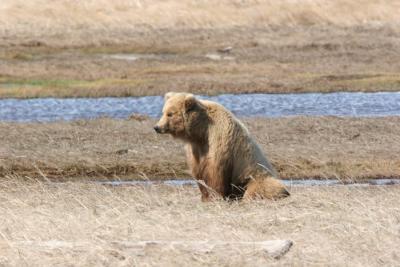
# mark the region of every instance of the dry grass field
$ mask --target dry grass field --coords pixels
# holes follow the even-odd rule
[[[159,95],[171,90],[186,91],[202,94],[265,92],[263,93],[354,91],[397,91],[400,83],[400,44],[399,18],[400,6],[399,1],[343,0],[327,1],[323,0],[275,1],[269,0],[249,1],[193,1],[93,0],[89,1],[3,0],[0,5],[0,97],[85,97]],[[143,57],[136,60],[121,59],[120,54],[135,54]],[[217,52],[228,46],[233,48],[230,53]]]
[[[170,28],[183,29],[207,29],[255,26],[272,27],[276,26],[327,25],[346,27],[358,26],[363,24],[377,26],[384,25],[397,26],[399,22],[398,12],[400,8],[400,3],[396,1],[382,0],[375,1],[367,0],[356,0],[352,1],[338,0],[331,1],[321,0],[285,0],[281,1],[265,0],[224,0],[216,2],[209,0],[194,1],[158,0],[117,0],[113,1],[101,0],[91,0],[79,1],[59,0],[55,1],[41,0],[26,1],[20,0],[3,0],[0,4],[0,18],[2,34],[8,36],[14,34],[30,36],[51,36],[55,39],[65,38],[76,35],[76,39],[69,40],[68,44],[75,44],[94,42],[108,37],[115,43],[115,37],[119,40],[124,40],[123,36],[113,36],[112,30],[129,29],[136,28],[149,30]],[[92,35],[82,35],[92,31]],[[99,37],[96,33],[103,33]],[[126,39],[132,38],[126,35]]]
[[[189,177],[185,160],[183,143],[168,136],[157,135],[153,130],[156,120],[139,118],[127,120],[102,119],[70,122],[38,123],[0,123],[0,172],[1,176],[12,175],[40,178],[44,175],[51,179],[60,180],[68,178],[77,179],[91,177],[95,179],[142,179],[185,178]],[[270,119],[243,119],[247,126],[277,169],[283,179],[329,179],[360,180],[368,178],[400,178],[400,135],[400,117],[367,118],[300,117]]]
[[[113,36],[113,31],[136,28],[148,30],[175,29],[207,29],[254,26],[259,27],[290,26],[330,25],[345,27],[364,25],[380,26],[382,25],[397,26],[399,22],[398,12],[400,8],[400,3],[396,1],[382,0],[375,1],[367,0],[356,0],[352,1],[338,0],[331,1],[321,0],[285,0],[281,1],[265,0],[224,0],[216,2],[209,0],[194,1],[158,0],[118,0],[114,1],[100,0],[71,1],[67,0],[59,0],[55,1],[41,0],[26,1],[20,0],[3,0],[0,4],[0,18],[2,33],[5,37],[13,34],[24,35],[31,37],[40,36],[51,36],[59,42],[64,38],[76,35],[76,39],[70,39],[67,44],[77,44],[95,42],[108,38],[113,42],[120,40],[133,38],[130,36]],[[91,35],[83,35],[92,31]],[[103,33],[99,37],[96,33]]]
[[[23,182],[17,177],[11,177],[0,181],[0,266],[266,266],[397,266],[400,260],[398,245],[400,241],[400,209],[398,203],[400,186],[338,187],[294,187],[290,189],[293,196],[282,201],[225,202],[201,203],[197,187],[141,186],[113,187],[81,182],[67,183],[52,183],[36,181]],[[206,253],[199,251],[183,251],[166,247],[154,247],[141,251],[123,244],[150,240],[173,241],[260,241],[272,239],[290,239],[295,243],[290,251],[280,259],[272,259],[259,252],[235,249],[221,253],[217,251]]]

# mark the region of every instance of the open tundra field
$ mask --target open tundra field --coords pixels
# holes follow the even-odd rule
[[[185,158],[183,143],[169,136],[157,135],[153,129],[156,120],[134,115],[130,120],[103,119],[68,122],[38,123],[0,123],[0,172],[1,176],[16,175],[21,177],[42,178],[57,180],[74,179],[160,179],[189,178]],[[400,178],[400,117],[364,118],[312,117],[289,117],[287,118],[266,119],[260,118],[244,119],[244,122],[278,171],[281,177],[287,179],[328,179],[361,180],[369,178]]]
[[[199,189],[192,187],[179,187],[159,186],[143,187],[137,186],[113,187],[90,183],[52,183],[36,181],[23,182],[15,176],[0,181],[0,265],[5,266],[95,266],[266,266],[386,266],[397,266],[400,260],[398,245],[400,241],[400,209],[398,203],[400,186],[338,187],[290,187],[292,196],[281,201],[225,202],[201,203]],[[253,248],[204,251],[195,249],[183,250],[166,246],[150,246],[141,250],[138,241],[168,241],[194,242],[201,241],[222,242],[263,241],[272,239],[290,239],[294,244],[288,253],[279,259],[274,259]]]
[[[159,183],[116,186],[102,181],[135,180],[193,179],[187,169],[183,143],[166,135],[158,135],[152,130],[157,120],[138,114],[126,119],[101,118],[92,120],[46,122],[0,122],[0,266],[197,266],[397,266],[400,261],[400,186],[345,185],[327,186],[288,186],[291,197],[278,201],[225,201],[201,202],[199,189],[194,186],[175,186]],[[226,93],[293,93],[350,91],[355,92],[400,91],[400,1],[370,0],[220,0],[112,0],[0,0],[0,98],[86,97],[162,95],[170,91],[183,91],[206,95]],[[336,179],[346,182],[383,178],[400,178],[400,117],[295,117],[242,119],[283,179]],[[293,241],[293,247],[280,258],[272,257],[251,243],[277,239]],[[211,249],[205,249],[201,242],[221,244]],[[191,246],[170,245],[183,243]]]
[[[397,91],[400,84],[400,16],[400,5],[399,1],[343,0],[326,1],[322,0],[246,1],[191,1],[93,0],[89,1],[1,0],[0,5],[0,97],[82,97],[158,95],[171,90],[186,91],[205,94],[263,92],[269,93],[290,92],[371,91]]]

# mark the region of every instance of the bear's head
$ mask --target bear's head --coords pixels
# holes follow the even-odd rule
[[[208,124],[208,118],[205,106],[191,94],[185,93],[178,93],[170,92],[165,95],[164,101],[163,113],[161,118],[154,128],[157,133],[164,134],[168,133],[177,138],[192,142],[197,141],[205,137]]]

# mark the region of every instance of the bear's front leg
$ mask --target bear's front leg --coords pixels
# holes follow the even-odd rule
[[[199,188],[202,194],[201,200],[204,202],[206,202],[223,198],[225,197],[224,192],[224,187],[219,184],[220,183],[213,184],[209,184],[204,182],[204,180],[198,180],[198,182]]]
[[[199,183],[198,185],[202,195],[201,196],[201,201],[204,202],[209,202],[211,200],[210,197],[208,189],[203,185]]]

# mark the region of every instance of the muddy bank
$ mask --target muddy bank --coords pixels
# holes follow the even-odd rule
[[[0,134],[3,136],[0,141],[0,176],[13,175],[60,180],[65,179],[87,179],[94,178],[102,180],[115,179],[180,179],[189,177],[185,160],[183,144],[169,137],[155,134],[153,127],[155,120],[138,117],[129,120],[100,119],[88,121],[41,123],[0,123]],[[379,178],[400,178],[400,146],[399,148],[400,117],[365,118],[305,117],[286,118],[245,119],[244,122],[269,157],[283,179],[335,179],[355,181]]]

